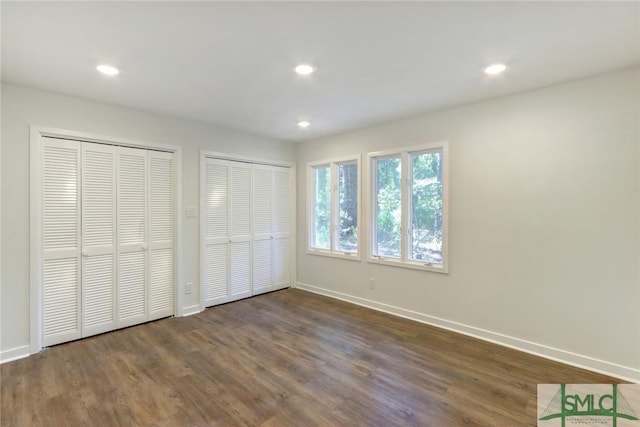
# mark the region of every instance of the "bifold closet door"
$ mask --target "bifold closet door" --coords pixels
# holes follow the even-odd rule
[[[290,178],[289,169],[285,168],[216,159],[205,159],[203,182],[203,297],[205,306],[211,306],[290,286],[290,202]]]
[[[48,346],[80,338],[81,334],[81,203],[80,199],[81,159],[81,146],[79,142],[44,137],[42,149],[42,280],[42,305],[43,345]]]
[[[82,336],[84,337],[115,329],[116,325],[116,154],[117,148],[109,145],[82,143],[82,308]]]
[[[205,166],[204,189],[204,216],[203,221],[204,225],[203,282],[203,297],[205,306],[211,306],[229,301],[229,271],[228,267],[229,253],[229,213],[228,209],[229,199],[229,166],[227,162],[207,158]]]
[[[147,151],[140,149],[118,147],[117,184],[117,220],[118,264],[117,287],[117,328],[124,327],[143,322],[147,319],[147,241],[148,227],[147,194],[148,190]]]
[[[173,154],[111,145],[44,137],[42,144],[42,278],[42,305],[43,345],[48,346],[172,315],[174,311],[174,237],[175,207]]]

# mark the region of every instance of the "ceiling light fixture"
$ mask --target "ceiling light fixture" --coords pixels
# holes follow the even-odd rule
[[[493,64],[485,68],[484,71],[487,74],[492,75],[496,75],[501,73],[507,69],[506,65],[501,63],[497,63],[499,64]]]
[[[297,73],[300,75],[307,75],[312,74],[315,70],[316,69],[312,66],[307,64],[301,64],[295,67],[296,74]]]
[[[310,126],[310,122],[308,121],[299,121],[298,124],[299,127],[302,128],[306,128]]]
[[[101,73],[108,76],[114,76],[119,74],[119,70],[116,68],[112,66],[104,64],[100,64],[95,68]]]

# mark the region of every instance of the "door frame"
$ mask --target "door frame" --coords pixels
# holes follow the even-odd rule
[[[205,150],[200,150],[200,202],[199,252],[200,266],[199,270],[200,312],[206,308],[204,300],[203,284],[205,263],[204,262],[204,250],[205,242],[203,235],[205,227],[204,220],[204,212],[206,169],[206,160],[211,159],[240,162],[268,166],[284,167],[289,169],[289,187],[291,196],[290,203],[290,255],[291,259],[290,266],[290,277],[291,287],[297,282],[297,225],[296,208],[297,204],[296,195],[296,181],[297,172],[295,163],[291,162],[246,156]]]
[[[182,301],[183,297],[182,284],[182,150],[180,146],[101,135],[78,131],[30,125],[30,248],[29,265],[30,299],[30,354],[37,353],[43,349],[42,324],[43,315],[42,298],[42,262],[43,258],[42,227],[43,210],[42,205],[42,154],[43,138],[47,137],[94,143],[98,143],[126,147],[148,149],[173,153],[174,157],[173,183],[175,195],[174,228],[174,275],[175,279],[174,290],[174,316],[182,316]]]

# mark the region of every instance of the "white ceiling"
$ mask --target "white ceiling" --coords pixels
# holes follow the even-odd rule
[[[284,140],[303,141],[399,118],[576,79],[640,63],[640,3],[584,2],[109,2],[2,2],[2,79],[9,82],[241,130]],[[483,66],[502,61],[510,67],[503,75],[491,77],[482,74]],[[121,69],[118,78],[106,78],[95,71],[97,63],[109,63]],[[302,78],[293,72],[294,65],[305,62],[316,65],[317,73]],[[313,122],[309,129],[298,129],[295,123],[303,118]]]

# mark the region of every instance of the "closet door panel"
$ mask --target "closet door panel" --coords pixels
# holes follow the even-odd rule
[[[80,180],[81,174],[81,147],[79,142],[48,138],[44,138],[42,156],[42,227],[43,261],[42,270],[43,346],[49,346],[81,337],[81,256]]]
[[[230,256],[230,292],[233,300],[249,297],[252,293],[251,272],[251,241],[244,241],[242,242],[232,242]]]
[[[175,282],[173,258],[174,246],[174,216],[173,155],[169,153],[153,152],[148,152],[149,160],[149,287],[148,291],[149,299],[149,321],[174,314],[174,296]]]
[[[273,237],[273,261],[274,289],[278,289],[289,287],[291,282],[290,275],[291,264],[290,257],[290,211],[291,207],[290,192],[290,170],[283,168],[274,168],[273,175]]]
[[[272,210],[273,206],[273,199],[272,195],[273,187],[273,181],[272,168],[268,166],[258,165],[254,165],[253,170],[253,190],[254,194],[253,201],[253,295],[270,291],[273,285],[272,256],[272,250],[273,226],[272,222],[273,214]]]
[[[118,232],[118,269],[117,292],[118,327],[124,327],[143,322],[147,319],[147,234],[148,222],[147,201],[148,175],[147,170],[148,156],[146,150],[118,147],[117,184],[118,216],[117,220]]]
[[[254,195],[253,212],[253,230],[254,240],[270,239],[272,232],[272,172],[270,168],[265,166],[254,166],[253,175],[253,191]]]
[[[203,221],[204,228],[203,281],[202,291],[205,307],[226,302],[230,299],[229,280],[229,213],[228,209],[229,201],[229,167],[227,162],[207,159],[205,163]]]
[[[251,274],[251,254],[252,220],[251,216],[252,202],[251,194],[252,184],[252,170],[250,165],[237,162],[230,162],[230,174],[231,178],[230,195],[230,252],[229,263],[230,273],[229,277],[230,285],[230,296],[233,300],[251,296],[252,291]]]
[[[253,244],[254,245],[253,258],[253,294],[255,295],[272,290],[273,281],[272,266],[272,260],[271,239],[264,240],[255,240]]]
[[[102,144],[82,143],[82,231],[83,248],[82,275],[82,337],[88,336],[115,329],[116,325],[116,216],[115,147]]]
[[[273,261],[273,282],[274,289],[280,289],[288,287],[291,285],[290,272],[291,268],[290,259],[290,242],[289,238],[275,238],[273,241],[273,253],[272,257]]]

